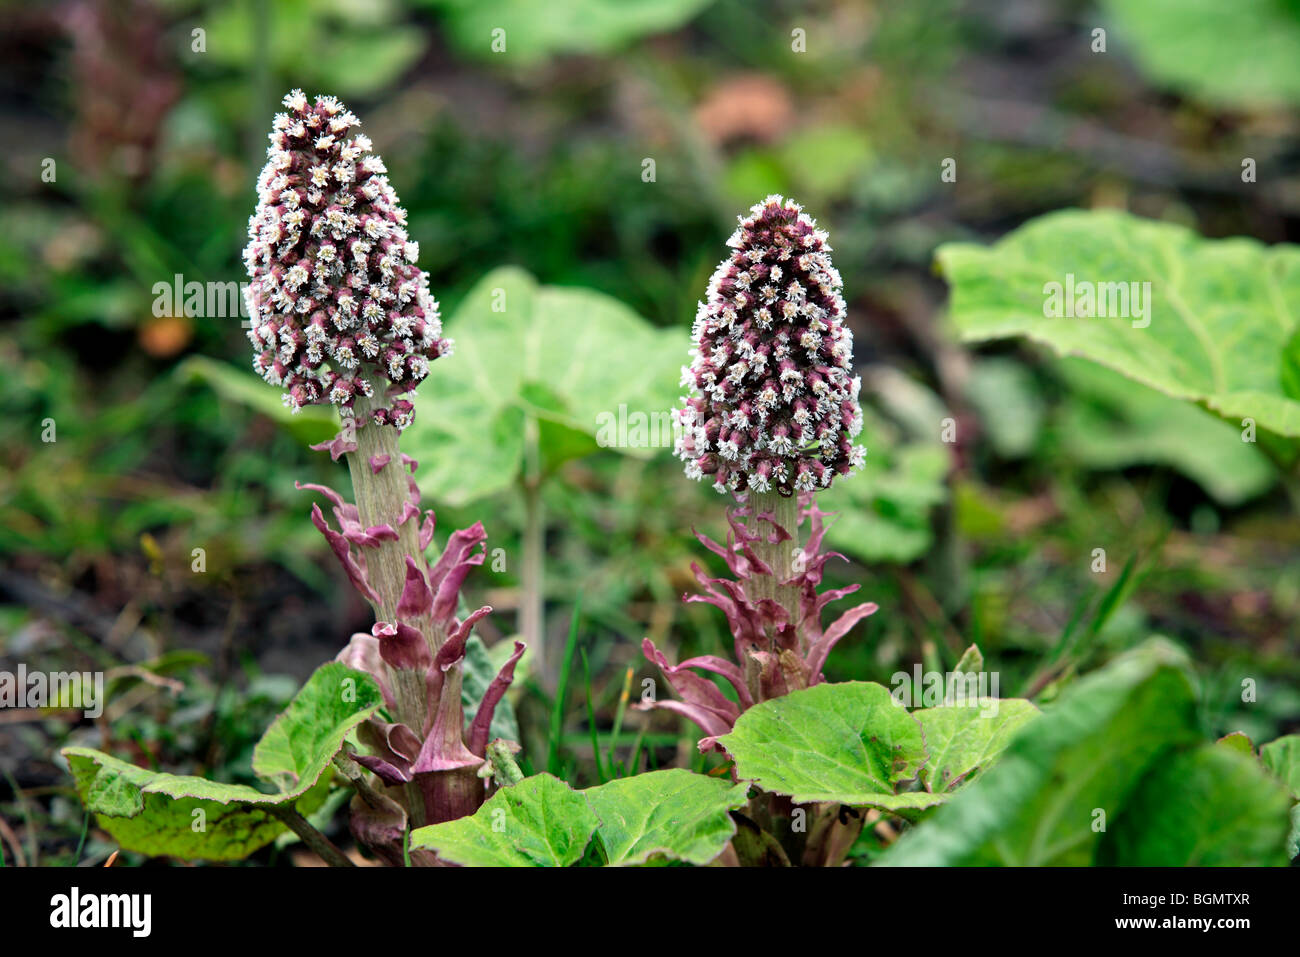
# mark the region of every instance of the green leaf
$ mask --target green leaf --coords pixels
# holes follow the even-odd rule
[[[270,68],[311,95],[327,93],[345,96],[362,96],[387,88],[418,59],[428,43],[423,29],[400,22],[404,11],[392,0],[368,0],[363,4],[340,0],[280,0],[264,6],[266,21],[260,20],[254,0],[234,0],[215,9],[206,23],[208,54],[214,62],[246,72],[261,54],[259,44],[266,43]]]
[[[1080,355],[1172,397],[1203,405],[1239,426],[1243,418],[1252,417],[1260,427],[1282,436],[1300,436],[1300,402],[1285,395],[1280,380],[1282,351],[1298,324],[1290,304],[1300,299],[1300,247],[1280,244],[1269,248],[1251,239],[1204,240],[1182,226],[1145,220],[1112,210],[1086,212],[1070,210],[1046,215],[1019,228],[990,248],[958,243],[941,247],[937,258],[952,288],[951,315],[962,336],[970,342],[1023,335],[1064,355]],[[1046,316],[1049,283],[1065,285],[1070,275],[1075,283],[1151,283],[1144,328],[1138,318],[1058,318]]]
[[[259,776],[276,784],[283,793],[301,792],[313,784],[339,751],[348,733],[378,710],[382,703],[381,690],[371,677],[337,662],[330,662],[317,669],[265,733],[254,749],[252,767]]]
[[[1232,507],[1266,492],[1277,480],[1277,471],[1256,445],[1242,440],[1242,430],[1200,408],[1143,386],[1103,366],[1076,359],[1062,359],[1056,366],[1071,390],[1071,399],[1065,407],[1057,428],[1064,448],[1072,458],[1093,469],[1118,469],[1136,465],[1167,465],[1196,482],[1217,501]]]
[[[977,644],[971,644],[963,653],[954,667],[952,672],[959,674],[973,673],[978,674],[984,670],[984,659],[981,651]]]
[[[927,790],[942,792],[951,790],[960,784],[969,783],[981,771],[987,769],[1021,728],[1039,714],[1038,709],[1027,700],[984,698],[977,703],[948,705],[914,711],[913,715],[920,723],[924,734],[928,758],[920,773],[920,780]]]
[[[156,774],[88,748],[67,748],[62,752],[68,760],[78,792],[88,811],[95,813],[98,824],[124,848],[153,856],[166,855],[184,859],[233,860],[243,858],[274,840],[287,829],[263,806],[238,803],[239,792],[232,793],[230,803],[192,798],[175,799],[163,794],[146,793],[143,789],[155,780]]]
[[[716,859],[734,835],[737,828],[728,811],[745,805],[749,786],[673,768],[622,778],[582,792],[599,822],[599,831],[610,865],[639,865],[656,856],[702,865]]]
[[[1291,802],[1285,789],[1262,770],[1254,758],[1223,747],[1207,745],[1159,761],[1111,824],[1102,843],[1100,864],[1127,866],[1258,866],[1287,864],[1285,849],[1290,825],[1288,814]]]
[[[1300,733],[1279,738],[1260,748],[1260,758],[1265,768],[1287,786],[1293,798],[1300,800]]]
[[[585,799],[554,776],[544,773],[525,779],[510,787],[499,789],[473,816],[417,829],[411,833],[411,848],[433,850],[443,861],[464,866],[535,866],[568,867],[581,859],[599,822]]]
[[[1300,71],[1295,70],[1300,58],[1300,11],[1290,0],[1235,0],[1231,4],[1215,0],[1105,0],[1105,6],[1113,25],[1112,40],[1132,50],[1141,68],[1158,82],[1218,106],[1281,105],[1300,102]]]
[[[515,482],[524,465],[524,448],[529,419],[538,423],[543,463],[551,471],[570,457],[588,454],[604,439],[627,454],[645,456],[673,445],[669,411],[679,397],[678,381],[686,344],[679,330],[657,330],[619,302],[592,290],[539,286],[528,273],[510,266],[489,273],[472,289],[446,324],[446,334],[455,340],[455,355],[438,362],[418,393],[416,422],[403,434],[404,449],[421,461],[420,484],[440,501],[460,505],[506,489]],[[647,417],[646,444],[636,445],[637,415]]]
[[[1237,731],[1225,735],[1216,741],[1215,745],[1252,757],[1256,756],[1253,743],[1248,735],[1243,732]]]
[[[704,865],[716,858],[735,834],[735,824],[728,812],[745,804],[748,786],[676,769],[641,774],[578,792],[550,774],[540,774],[498,791],[471,817],[418,829],[411,835],[411,847],[435,851],[442,860],[465,866],[552,866],[595,865],[626,866],[675,860]]]
[[[869,407],[864,407],[864,429],[860,441],[869,449],[862,471],[838,481],[818,496],[818,507],[835,514],[826,535],[830,547],[865,561],[906,563],[926,553],[933,539],[929,512],[947,498],[946,477],[951,458],[939,442],[906,441]]]
[[[341,664],[331,662],[318,669],[263,736],[254,753],[254,771],[274,782],[280,790],[270,794],[245,785],[220,783],[193,776],[175,775],[141,768],[90,748],[66,748],[62,752],[68,759],[78,791],[86,807],[123,848],[147,854],[214,860],[240,859],[273,840],[285,829],[269,810],[273,805],[294,804],[302,813],[310,813],[325,800],[329,782],[328,766],[348,733],[377,710],[383,699],[372,679]]]
[[[320,406],[306,407],[297,414],[292,413],[280,400],[281,392],[263,381],[249,369],[242,369],[201,356],[190,356],[178,365],[173,374],[181,381],[200,382],[210,387],[224,399],[245,406],[285,427],[300,440],[310,445],[327,440],[337,433],[339,425],[332,409]]]
[[[1022,363],[1007,357],[976,358],[972,363],[966,389],[967,397],[979,414],[981,423],[998,455],[1005,459],[1024,458],[1032,453],[1042,426],[1044,402],[1030,370]]]
[[[830,802],[896,811],[911,811],[941,803],[944,796],[919,792],[895,794],[895,785],[916,778],[926,756],[921,725],[880,685],[864,681],[818,685],[758,704],[742,713],[731,733],[718,737],[718,742],[734,759],[738,779],[752,781],[762,790],[791,797],[795,803]]]
[[[496,57],[505,62],[531,64],[555,53],[599,54],[614,51],[642,36],[675,29],[704,9],[712,0],[552,0],[544,5],[531,0],[425,0],[426,4],[442,11],[451,35],[466,54],[486,59]],[[491,44],[497,27],[505,31],[505,50],[496,55]]]
[[[1168,755],[1199,740],[1193,691],[1184,654],[1165,642],[1151,641],[1065,689],[1059,700],[1019,731],[992,768],[955,794],[945,807],[898,841],[880,859],[884,864],[934,866],[969,865],[1085,865],[1093,862],[1101,835],[1099,811],[1112,823],[1148,769]]]

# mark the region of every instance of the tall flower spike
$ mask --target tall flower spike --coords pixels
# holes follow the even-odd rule
[[[284,388],[283,401],[296,412],[306,405],[330,403],[338,407],[346,425],[330,451],[340,454],[352,447],[353,402],[360,396],[380,398],[369,412],[375,421],[404,429],[413,416],[413,404],[396,396],[413,388],[428,374],[430,362],[451,352],[452,342],[443,338],[438,304],[429,292],[427,274],[417,268],[418,246],[406,233],[406,215],[367,136],[355,132],[360,120],[333,97],[317,97],[311,105],[300,89],[283,98],[286,111],[275,116],[266,165],[258,180],[258,205],[250,220],[244,258],[250,280],[247,296],[254,369],[270,383]]]
[[[676,415],[681,426],[676,451],[691,479],[713,474],[717,491],[733,494],[740,504],[727,512],[731,531],[725,546],[700,534],[700,542],[725,561],[733,578],[712,578],[693,565],[702,592],[683,600],[713,604],[725,613],[733,639],[733,661],[706,654],[674,665],[646,638],[644,656],[658,667],[680,700],[652,701],[641,707],[668,709],[693,720],[706,734],[698,746],[707,751],[750,705],[823,682],[822,668],[831,649],[857,622],[878,610],[873,602],[856,605],[823,629],[822,610],[830,602],[856,591],[858,586],[820,592],[824,564],[839,553],[822,551],[825,514],[815,505],[815,493],[862,464],[867,450],[852,441],[861,432],[860,379],[852,375],[852,336],[845,319],[840,276],[831,263],[826,234],[792,201],[771,195],[750,210],[728,242],[735,252],[716,269],[694,323],[693,365],[683,369],[683,385],[694,388]],[[736,700],[729,699],[712,680],[696,672],[709,672],[731,684]]]
[[[862,429],[858,379],[852,375],[852,334],[846,325],[841,277],[832,264],[826,233],[794,202],[775,195],[754,206],[727,243],[735,251],[717,267],[695,318],[693,364],[683,369],[683,384],[693,390],[675,414],[681,427],[675,452],[692,480],[710,474],[719,493],[776,492],[785,497],[830,486],[832,479],[862,465],[866,449],[852,442]]]

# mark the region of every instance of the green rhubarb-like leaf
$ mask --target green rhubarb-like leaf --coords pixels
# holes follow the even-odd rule
[[[1092,469],[1120,469],[1136,465],[1161,465],[1174,469],[1196,482],[1219,503],[1234,507],[1268,490],[1277,480],[1277,471],[1256,443],[1242,441],[1242,429],[1197,406],[1141,385],[1105,367],[1080,359],[1061,359],[1055,367],[1070,389],[1070,398],[1062,408],[1056,431],[1067,454]]]
[[[1265,768],[1274,775],[1287,786],[1293,798],[1300,800],[1300,733],[1282,737],[1260,748],[1260,758]]]
[[[709,4],[712,0],[558,0],[540,5],[536,0],[422,0],[442,13],[451,36],[465,53],[485,59],[499,58],[514,63],[534,64],[548,56],[561,53],[595,54],[612,52],[645,35],[676,29]],[[503,47],[492,42],[499,37]]]
[[[442,860],[465,866],[553,866],[596,865],[625,866],[672,860],[704,865],[719,856],[736,832],[729,811],[745,804],[748,787],[675,768],[621,779],[579,792],[548,774],[536,775],[497,792],[473,816],[412,831],[411,847],[435,851]]]
[[[674,768],[618,779],[582,792],[599,821],[598,830],[610,865],[635,865],[660,857],[702,865],[716,859],[737,831],[729,812],[746,804],[749,786]]]
[[[1140,781],[1161,760],[1200,741],[1186,655],[1167,643],[1153,640],[1067,688],[1059,700],[1020,730],[992,768],[954,794],[946,806],[897,842],[881,857],[882,864],[936,866],[1005,864],[1010,865],[1085,865],[1094,863],[1103,828],[1115,822]],[[1216,813],[1233,813],[1221,807]]]
[[[949,791],[960,784],[969,783],[980,772],[988,768],[1021,728],[1039,714],[1038,709],[1027,700],[985,698],[977,702],[942,706],[914,711],[913,715],[920,723],[924,734],[928,759],[920,774],[920,780],[927,790],[935,792]]]
[[[1104,836],[1099,863],[1126,866],[1255,866],[1287,864],[1286,849],[1291,801],[1286,788],[1266,773],[1255,758],[1226,747],[1208,744],[1157,763],[1131,797]]]
[[[942,803],[944,796],[923,792],[894,793],[898,784],[915,779],[927,756],[920,722],[895,701],[886,687],[865,681],[832,684],[822,684],[754,705],[740,716],[732,732],[718,738],[718,743],[734,758],[738,779],[754,782],[762,790],[791,797],[796,803],[831,802],[909,813]]]
[[[273,722],[255,748],[252,761],[254,772],[277,785],[283,793],[301,792],[312,785],[332,760],[350,731],[377,711],[382,703],[382,693],[371,677],[337,662],[330,662],[317,669],[283,712]]]
[[[327,769],[349,731],[376,712],[383,698],[370,677],[333,661],[318,669],[263,736],[254,753],[253,769],[280,789],[266,793],[250,786],[210,781],[204,778],[150,771],[89,748],[64,748],[82,802],[104,828],[126,849],[148,854],[214,860],[238,860],[275,839],[285,828],[270,810],[272,806],[292,804],[308,814],[322,803],[328,791]]]
[[[552,470],[568,458],[593,452],[604,438],[627,454],[645,456],[672,446],[673,438],[667,414],[678,398],[682,348],[680,332],[656,329],[615,299],[587,289],[539,286],[533,276],[512,266],[490,272],[471,290],[446,324],[446,334],[455,340],[455,357],[420,386],[415,422],[403,435],[404,448],[421,462],[420,484],[440,501],[459,505],[503,490],[513,485],[522,468],[529,419],[537,425],[544,466]],[[645,436],[638,434],[638,415],[644,416]],[[624,434],[619,436],[620,405]]]
[[[411,833],[411,848],[434,851],[445,862],[465,866],[503,867],[567,867],[581,861],[599,821],[585,799],[565,783],[549,774],[539,774],[499,790],[472,816],[417,829]]]
[[[952,289],[951,316],[964,339],[974,342],[1022,335],[1064,354],[1087,358],[1168,395],[1205,406],[1240,427],[1246,417],[1279,436],[1300,436],[1300,401],[1285,392],[1282,382],[1283,349],[1298,325],[1294,303],[1300,300],[1300,247],[1280,244],[1268,247],[1252,239],[1205,240],[1183,226],[1141,219],[1119,211],[1067,211],[1049,214],[1024,225],[991,247],[955,243],[941,247],[937,258]],[[1049,282],[1065,285],[1070,275],[1075,283],[1151,283],[1146,327],[1138,317],[1056,318],[1045,315]]]
[[[1105,0],[1105,8],[1112,26],[1112,42],[1133,53],[1141,68],[1158,82],[1218,106],[1243,107],[1300,103],[1300,72],[1295,67],[1300,58],[1300,7],[1290,0],[1159,0]]]

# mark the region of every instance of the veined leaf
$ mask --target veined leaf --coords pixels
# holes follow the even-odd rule
[[[599,822],[582,796],[556,777],[544,773],[525,779],[510,787],[501,788],[472,816],[416,829],[411,834],[411,848],[433,850],[443,861],[464,866],[508,867],[531,866],[568,867],[580,861]]]
[[[1165,642],[1150,642],[1070,686],[1057,702],[1019,731],[992,768],[959,792],[934,816],[904,836],[880,859],[883,864],[933,866],[1006,864],[1011,865],[1086,865],[1094,862],[1103,830],[1117,820],[1145,775],[1161,761],[1199,742],[1195,703],[1184,654]],[[1177,793],[1167,795],[1169,801],[1179,801]],[[1214,813],[1233,813],[1227,807]]]
[[[320,667],[267,731],[254,752],[254,770],[280,788],[275,792],[263,792],[249,786],[216,782],[197,777],[150,771],[89,748],[64,748],[83,804],[124,848],[151,855],[222,860],[240,859],[275,839],[285,828],[269,810],[274,805],[293,804],[308,814],[323,801],[328,790],[327,768],[349,732],[376,711],[383,700],[378,688],[369,676],[333,662]]]
[[[1038,715],[1038,709],[1027,700],[985,698],[973,703],[956,704],[918,710],[911,713],[920,722],[925,738],[927,761],[920,773],[921,781],[928,791],[945,792],[971,780],[994,761],[1020,729]]]
[[[737,828],[728,811],[745,805],[749,786],[678,769],[669,769],[617,779],[583,792],[599,822],[599,832],[610,864],[636,865],[658,856],[703,865],[717,858],[734,835]]]
[[[753,782],[762,790],[791,797],[795,803],[833,802],[905,813],[942,803],[944,795],[925,792],[894,793],[898,784],[915,779],[927,756],[920,722],[895,701],[886,687],[865,681],[818,685],[758,704],[742,713],[731,733],[718,737],[718,743],[735,759],[737,778]]]
[[[420,483],[437,500],[460,505],[512,486],[523,466],[525,436],[530,418],[538,424],[544,464],[552,470],[569,456],[585,454],[597,446],[581,437],[607,438],[626,454],[645,456],[673,444],[668,413],[679,397],[678,379],[685,352],[683,335],[674,330],[657,330],[615,299],[587,289],[540,287],[530,274],[508,266],[488,274],[472,289],[446,325],[446,334],[455,340],[455,355],[437,363],[420,388],[415,421],[402,438],[405,450],[421,461]],[[640,418],[645,417],[645,438],[636,433]]]
[[[1100,863],[1127,866],[1240,866],[1285,865],[1289,857],[1285,850],[1290,824],[1287,814],[1291,804],[1286,788],[1264,772],[1255,758],[1226,748],[1208,744],[1159,762],[1141,783],[1108,830],[1101,846]]]
[[[677,860],[704,865],[719,856],[736,832],[729,811],[744,804],[748,787],[674,768],[617,780],[579,792],[549,774],[536,775],[497,792],[471,817],[417,829],[411,836],[411,847],[435,851],[442,860],[465,866],[567,866],[590,863],[628,866],[659,860]]]
[[[1285,245],[1267,247],[1251,239],[1206,240],[1182,226],[1140,219],[1117,211],[1070,211],[1040,216],[988,248],[965,244],[941,246],[937,258],[952,288],[951,316],[968,342],[1024,335],[1063,354],[1084,357],[1173,397],[1201,404],[1239,426],[1246,417],[1279,436],[1300,437],[1300,401],[1283,391],[1282,355],[1300,316],[1292,304],[1300,300],[1300,247]],[[1093,290],[1094,304],[1105,297],[1109,312],[1119,312],[1134,288],[1145,305],[1140,317],[1130,297],[1127,315],[1085,318],[1049,317],[1049,301],[1058,297],[1063,309],[1069,290]],[[1144,296],[1142,283],[1150,283],[1150,300]]]

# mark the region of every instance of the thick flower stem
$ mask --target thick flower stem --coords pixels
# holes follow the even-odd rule
[[[346,453],[360,522],[363,527],[389,525],[397,531],[398,541],[383,540],[376,548],[368,549],[366,557],[367,579],[381,601],[371,604],[378,621],[395,622],[397,606],[405,583],[407,555],[413,557],[421,574],[427,574],[427,564],[419,544],[417,520],[400,521],[409,498],[409,472],[401,460],[397,428],[376,423],[370,418],[372,411],[384,403],[379,395],[370,398],[358,397],[355,409],[358,421],[368,423],[356,430],[356,451]],[[390,669],[399,715],[398,720],[419,732],[425,727],[427,711],[423,676],[414,670]],[[412,622],[422,631],[434,654],[445,636],[435,635],[429,621]],[[375,472],[371,465],[372,459],[385,464]]]
[[[802,547],[801,538],[797,526],[799,505],[798,496],[785,497],[776,492],[759,493],[751,492],[748,499],[750,508],[749,527],[763,538],[754,546],[756,554],[773,570],[774,575],[758,575],[754,577],[755,599],[772,598],[786,609],[790,622],[799,622],[799,596],[797,587],[779,584],[792,578],[796,572],[796,561]],[[790,539],[774,543],[767,539],[778,537],[768,520],[761,520],[758,516],[768,513],[790,535]]]

